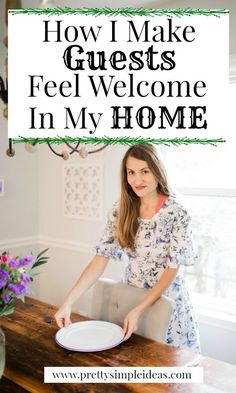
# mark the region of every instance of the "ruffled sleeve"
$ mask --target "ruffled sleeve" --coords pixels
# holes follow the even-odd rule
[[[100,240],[96,245],[95,247],[96,255],[104,256],[112,259],[116,259],[119,258],[119,246],[115,238],[116,225],[117,219],[117,211],[118,203],[116,202],[110,210],[108,214],[107,222],[102,236]]]
[[[178,209],[175,219],[174,219],[170,241],[169,253],[167,262],[167,266],[171,268],[176,268],[181,265],[189,266],[195,264],[196,257],[193,246],[192,234],[192,230],[191,219],[187,211],[183,209]]]

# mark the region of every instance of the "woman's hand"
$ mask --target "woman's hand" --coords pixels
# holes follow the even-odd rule
[[[64,327],[68,327],[71,322],[70,318],[71,312],[71,305],[69,304],[63,304],[58,310],[54,316],[55,319],[57,324],[59,327],[60,328]]]
[[[133,332],[137,330],[138,326],[138,321],[141,315],[141,313],[137,307],[133,309],[125,316],[123,330],[125,335],[123,340],[127,340],[131,336]]]

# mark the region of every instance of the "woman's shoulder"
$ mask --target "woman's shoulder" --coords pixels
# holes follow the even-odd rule
[[[165,209],[166,213],[175,216],[189,216],[188,210],[187,209],[182,202],[179,196],[170,196],[168,197],[165,204]]]

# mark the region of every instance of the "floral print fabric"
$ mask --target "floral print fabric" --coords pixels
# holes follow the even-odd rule
[[[181,265],[189,266],[195,263],[192,241],[191,221],[187,212],[177,200],[172,197],[168,197],[161,209],[150,219],[143,219],[139,218],[139,226],[135,243],[135,253],[127,249],[121,249],[115,238],[115,234],[117,214],[117,202],[111,210],[104,233],[99,243],[96,247],[96,254],[124,262],[124,269],[123,282],[138,287],[149,289],[153,287],[159,280],[166,268],[175,268]],[[166,343],[178,347],[191,349],[196,352],[200,351],[198,327],[194,314],[185,283],[182,270],[180,268],[174,280],[170,286],[164,293],[164,295],[174,300],[174,307],[167,331],[166,338]]]

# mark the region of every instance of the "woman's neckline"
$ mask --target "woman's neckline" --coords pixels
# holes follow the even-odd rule
[[[158,200],[156,208],[156,211],[154,215],[150,218],[144,218],[138,217],[138,220],[145,221],[152,221],[160,212],[165,205],[169,198],[168,196],[161,194],[159,199]]]

